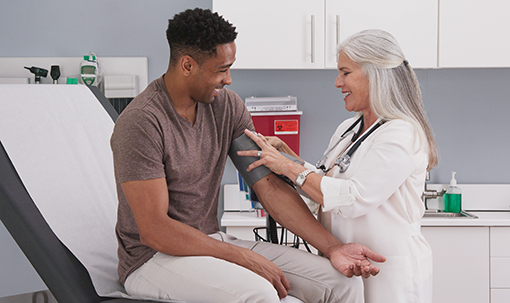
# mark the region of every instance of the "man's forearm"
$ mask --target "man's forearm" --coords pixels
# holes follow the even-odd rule
[[[296,191],[289,185],[275,175],[271,174],[254,183],[253,188],[262,205],[277,222],[312,245],[328,257],[332,249],[342,245],[342,243],[328,232],[316,219],[309,210],[307,206]]]

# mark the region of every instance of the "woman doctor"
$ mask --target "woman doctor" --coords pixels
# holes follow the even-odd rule
[[[387,257],[387,262],[376,265],[380,268],[380,275],[364,280],[366,303],[385,302],[397,303],[432,302],[432,255],[430,247],[420,231],[420,222],[424,212],[424,205],[421,198],[426,172],[437,165],[437,152],[433,134],[423,107],[418,81],[397,42],[389,33],[379,30],[366,30],[351,36],[338,47],[338,75],[334,85],[344,93],[345,109],[359,114],[340,124],[333,136],[323,158],[315,165],[308,163],[301,165],[285,158],[277,150],[297,156],[284,142],[275,137],[264,138],[249,131],[245,133],[261,147],[261,151],[239,151],[239,155],[261,157],[247,168],[250,170],[263,164],[274,172],[289,177],[309,197],[321,206],[320,221],[329,231],[343,243],[354,242],[362,244]]]

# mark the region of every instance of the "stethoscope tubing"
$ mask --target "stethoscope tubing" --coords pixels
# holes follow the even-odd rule
[[[315,165],[317,169],[321,169],[325,174],[335,166],[338,166],[340,173],[344,173],[348,169],[350,165],[350,160],[355,152],[359,147],[363,141],[379,127],[387,121],[381,120],[368,131],[364,136],[357,140],[362,131],[363,125],[363,116],[359,117],[340,137],[338,141],[333,145]],[[353,146],[350,147],[347,153],[339,155],[332,166],[330,168],[326,169],[323,162],[329,155],[338,145],[342,141],[351,133],[354,133],[354,129],[358,123],[362,122],[361,123],[357,133],[355,133],[351,139],[351,143],[355,142]]]

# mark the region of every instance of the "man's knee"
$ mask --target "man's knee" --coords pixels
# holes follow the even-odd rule
[[[300,263],[296,263],[293,273],[294,277],[288,277],[291,284],[291,293],[306,302],[323,302],[325,303],[336,302],[360,303],[364,302],[363,296],[363,281],[358,277],[348,278],[342,274],[332,266],[330,261],[326,258],[320,257],[310,254],[295,258],[300,260]],[[293,281],[296,288],[292,289]]]
[[[324,281],[328,284],[327,287],[330,291],[329,299],[325,302],[339,302],[360,303],[364,302],[364,290],[363,281],[361,277],[355,277],[349,278],[345,276],[332,267],[331,268],[332,272],[330,273],[335,277],[330,277],[333,279],[325,279]]]
[[[337,283],[333,286],[332,291],[332,300],[329,302],[347,302],[360,303],[364,302],[364,291],[363,282],[361,277],[355,277],[349,278],[345,277],[342,281],[344,283]]]

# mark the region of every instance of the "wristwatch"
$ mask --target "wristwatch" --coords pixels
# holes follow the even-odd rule
[[[304,183],[306,180],[307,175],[313,172],[313,170],[308,169],[298,174],[298,175],[294,183],[300,187],[302,187]]]

